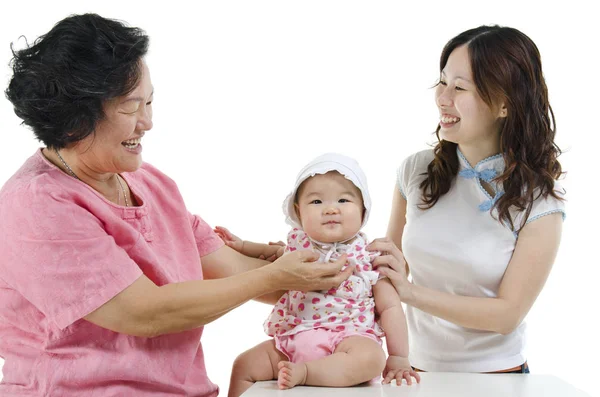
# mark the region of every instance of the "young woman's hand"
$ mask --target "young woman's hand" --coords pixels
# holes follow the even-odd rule
[[[420,375],[412,369],[408,360],[406,357],[396,356],[390,355],[387,360],[383,375],[383,384],[389,384],[394,378],[399,387],[402,383],[403,379],[405,379],[408,385],[412,385],[412,377],[420,384]]]
[[[301,291],[322,290],[328,290],[332,288],[336,288],[353,273],[353,267],[349,266],[343,271],[341,271],[347,261],[347,257],[345,254],[333,262],[328,263],[316,262],[319,258],[319,254],[309,251],[295,251],[287,253],[272,263],[262,268],[272,272],[274,285],[279,290],[297,290]]]
[[[390,238],[379,238],[374,240],[367,246],[367,250],[372,251],[380,251],[381,255],[375,258],[372,263],[374,268],[383,275],[389,278],[396,289],[402,301],[406,301],[411,293],[411,284],[407,278],[406,263],[403,254],[393,242]]]

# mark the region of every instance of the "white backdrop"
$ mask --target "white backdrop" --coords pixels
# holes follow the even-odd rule
[[[568,175],[564,181],[569,201],[560,252],[548,282],[529,315],[529,362],[533,372],[556,375],[593,395],[600,394],[597,378],[599,343],[593,320],[592,295],[599,274],[596,254],[598,210],[584,203],[597,198],[596,167],[591,162],[600,146],[597,123],[598,35],[595,15],[589,4],[572,1],[560,7],[543,2],[473,2],[405,3],[393,1],[202,1],[193,7],[182,1],[142,2],[76,0],[12,2],[0,8],[0,85],[4,91],[9,78],[10,42],[23,46],[22,34],[30,41],[49,30],[57,21],[72,13],[95,12],[145,29],[152,39],[148,60],[155,89],[154,128],[144,137],[144,159],[176,179],[191,211],[199,214],[212,225],[225,225],[244,238],[264,241],[284,238],[287,230],[280,206],[302,164],[324,151],[338,151],[357,158],[367,173],[373,202],[372,215],[365,231],[372,239],[386,232],[396,168],[404,157],[431,144],[438,117],[431,87],[438,76],[438,60],[443,45],[456,34],[478,25],[494,23],[518,28],[530,36],[540,49],[558,128],[557,143],[566,152],[560,159]],[[230,365],[237,354],[265,339],[261,324],[271,308],[252,301],[206,327],[203,339],[209,376],[227,393]],[[40,145],[14,114],[11,105],[3,96],[0,100],[1,185]]]

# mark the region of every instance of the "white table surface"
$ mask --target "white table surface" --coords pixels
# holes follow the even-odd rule
[[[421,383],[408,386],[404,383],[400,386],[373,383],[368,385],[348,388],[325,388],[301,386],[286,390],[279,390],[276,381],[258,382],[245,392],[241,397],[310,397],[319,396],[328,397],[332,396],[357,397],[393,396],[398,397],[408,396],[415,397],[450,397],[454,396],[467,397],[592,397],[553,375],[529,374],[480,374],[458,373],[421,373]]]

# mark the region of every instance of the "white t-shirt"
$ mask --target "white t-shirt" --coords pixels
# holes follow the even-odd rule
[[[489,180],[504,171],[504,161],[501,155],[489,157],[472,167],[459,150],[459,171],[449,191],[430,209],[422,210],[416,206],[422,202],[420,184],[425,178],[427,166],[434,158],[433,150],[425,150],[412,155],[406,159],[398,169],[398,183],[402,195],[407,201],[406,223],[403,234],[402,245],[404,255],[409,266],[414,284],[456,295],[479,297],[496,297],[498,289],[515,247],[523,214],[512,217],[516,230],[512,230],[492,217],[489,209],[493,199],[482,187],[481,180]],[[429,314],[411,306],[407,306],[411,365],[427,371],[466,372],[487,372],[511,368],[525,362],[525,323],[520,324],[512,333],[505,335],[493,332],[466,328]],[[551,213],[560,212],[564,215],[564,202],[549,196],[545,199],[539,198],[535,200],[527,223]],[[502,186],[489,182],[495,191],[501,193]],[[562,195],[562,189],[557,184],[554,188]]]

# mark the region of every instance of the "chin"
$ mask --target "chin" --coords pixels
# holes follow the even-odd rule
[[[337,236],[331,234],[325,233],[317,233],[316,235],[312,236],[309,235],[311,238],[317,241],[324,243],[332,243],[336,242],[341,241]]]
[[[330,234],[325,234],[327,235],[322,235],[321,239],[316,240],[325,243],[332,243],[341,242],[346,240],[352,237],[354,235],[345,236],[347,235],[335,234],[336,235]]]
[[[313,239],[315,240],[322,243],[334,243],[340,241],[342,241],[338,239],[330,236],[320,236],[316,238]]]
[[[120,172],[134,172],[138,170],[142,165],[141,156],[139,160],[137,163],[129,164],[124,165],[124,166]]]
[[[456,134],[451,134],[442,129],[440,129],[439,134],[440,140],[443,140],[452,143],[458,144],[458,140]]]

